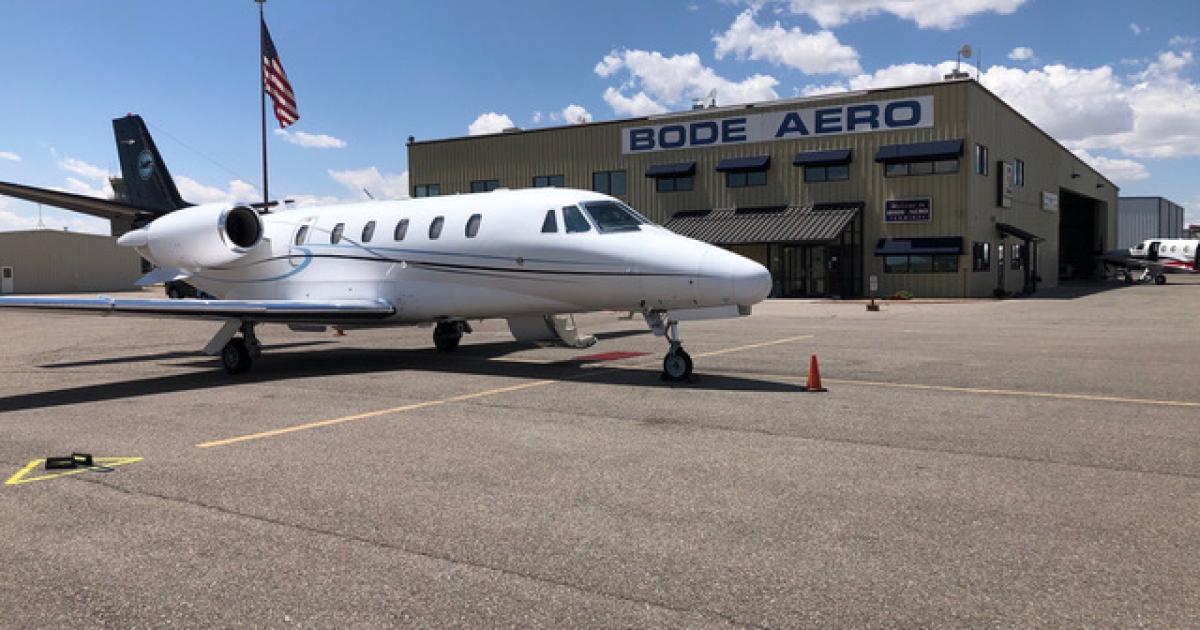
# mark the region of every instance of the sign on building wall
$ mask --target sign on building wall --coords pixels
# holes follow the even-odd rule
[[[910,98],[767,112],[704,120],[683,121],[652,126],[629,127],[621,129],[623,154],[635,154],[666,150],[707,147],[779,140],[789,140],[854,133],[932,127],[934,120],[934,98],[931,94]]]
[[[923,222],[931,220],[932,212],[932,198],[922,198],[895,200],[885,201],[884,222]]]
[[[1000,161],[1001,173],[1001,178],[999,178],[999,187],[997,205],[1000,207],[1008,208],[1012,206],[1015,184],[1015,168],[1014,163],[1006,161]]]
[[[1055,213],[1059,211],[1059,195],[1056,193],[1043,191],[1041,194],[1041,209],[1046,212]]]

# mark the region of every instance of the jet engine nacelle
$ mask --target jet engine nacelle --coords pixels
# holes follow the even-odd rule
[[[217,204],[208,204],[181,209],[156,219],[144,228],[123,235],[117,242],[122,245],[136,247],[142,255],[160,267],[170,267],[188,270],[229,265],[248,255],[263,239],[263,224],[257,212],[249,206],[229,206]]]

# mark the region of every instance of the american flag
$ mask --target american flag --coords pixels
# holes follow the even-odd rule
[[[285,128],[294,123],[298,120],[298,112],[295,100],[295,95],[279,59],[277,51],[274,45],[264,20],[261,24],[261,47],[262,53],[264,89],[271,98],[273,103],[275,116],[278,120],[281,128]]]

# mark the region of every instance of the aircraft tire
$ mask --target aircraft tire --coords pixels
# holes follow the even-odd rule
[[[692,375],[693,369],[693,362],[689,354],[681,348],[675,351],[667,353],[663,361],[663,379],[667,381],[677,382],[686,380]]]
[[[222,350],[221,355],[222,366],[228,374],[238,374],[248,372],[251,366],[252,360],[244,339],[240,338],[234,338],[227,343]]]
[[[455,350],[459,345],[463,335],[459,327],[452,323],[440,323],[435,326],[433,334],[433,339],[436,349],[442,352],[449,352]]]
[[[1157,285],[1162,285],[1166,284],[1167,280],[1166,276],[1163,274],[1157,274],[1154,279],[1154,283]]]

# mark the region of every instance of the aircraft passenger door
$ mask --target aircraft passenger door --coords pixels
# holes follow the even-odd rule
[[[315,236],[313,233],[313,225],[316,221],[316,217],[306,217],[300,224],[293,233],[289,247],[289,261],[293,267],[299,266],[307,257],[308,253],[302,249],[303,245],[311,241]]]
[[[0,294],[12,293],[14,290],[14,286],[13,267],[0,267]]]
[[[1153,261],[1158,260],[1159,256],[1160,242],[1154,241],[1156,242],[1151,242],[1147,252],[1147,259]]]

